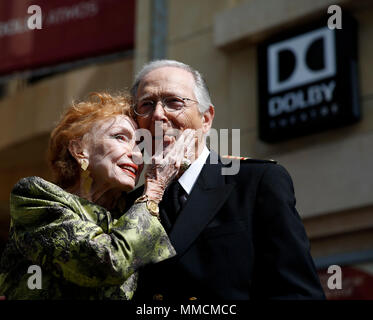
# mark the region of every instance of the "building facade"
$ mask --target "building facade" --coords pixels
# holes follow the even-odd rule
[[[109,89],[115,91],[130,87],[134,74],[149,60],[162,58],[175,59],[191,65],[205,76],[216,111],[213,127],[217,129],[240,130],[240,155],[249,157],[274,159],[287,168],[293,179],[298,209],[310,239],[312,252],[328,297],[332,299],[373,298],[373,289],[368,289],[373,269],[373,171],[371,167],[373,155],[373,65],[370,60],[373,55],[373,1],[331,0],[160,0],[137,0],[135,4],[134,21],[135,32],[133,48],[122,50],[114,49],[104,55],[91,55],[93,59],[67,67],[61,72],[51,66],[52,74],[32,82],[23,72],[4,77],[0,107],[0,169],[1,173],[0,190],[0,241],[5,242],[9,226],[9,193],[15,182],[21,177],[35,175],[50,179],[50,173],[46,167],[45,152],[50,132],[64,107],[74,99],[86,97],[89,92]],[[357,76],[358,97],[362,115],[360,121],[353,124],[275,143],[268,143],[261,140],[258,134],[258,106],[259,102],[258,65],[258,47],[265,41],[278,33],[293,30],[302,25],[323,18],[328,21],[328,8],[332,5],[338,5],[342,10],[342,29],[345,13],[357,20]],[[326,285],[332,273],[326,273],[330,265],[341,266],[343,283],[342,289],[331,289]]]

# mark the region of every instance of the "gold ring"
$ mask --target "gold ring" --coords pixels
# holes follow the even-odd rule
[[[191,163],[191,161],[189,159],[185,158],[184,157],[181,163],[181,167],[180,168],[184,171],[185,171],[190,167]]]

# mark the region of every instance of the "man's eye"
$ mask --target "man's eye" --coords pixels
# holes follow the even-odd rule
[[[176,109],[182,108],[184,105],[184,104],[183,100],[180,99],[175,97],[171,97],[166,99],[165,98],[165,103],[168,107]]]

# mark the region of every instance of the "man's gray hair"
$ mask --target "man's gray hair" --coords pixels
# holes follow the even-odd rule
[[[191,73],[195,81],[195,85],[194,92],[197,100],[199,104],[199,109],[201,113],[203,113],[208,110],[210,105],[212,104],[208,88],[205,81],[202,76],[199,72],[188,65],[174,60],[156,60],[145,64],[142,68],[137,74],[135,78],[134,83],[130,91],[135,99],[139,85],[142,80],[147,74],[156,69],[164,67],[174,67],[183,69]]]

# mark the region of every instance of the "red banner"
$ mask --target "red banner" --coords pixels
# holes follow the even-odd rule
[[[15,1],[0,1],[0,75],[18,71],[56,64],[92,56],[130,49],[134,48],[135,4],[135,0],[19,0]],[[36,17],[37,11],[32,10],[35,5],[40,7],[41,15]],[[39,17],[41,22],[41,29],[34,29]]]

